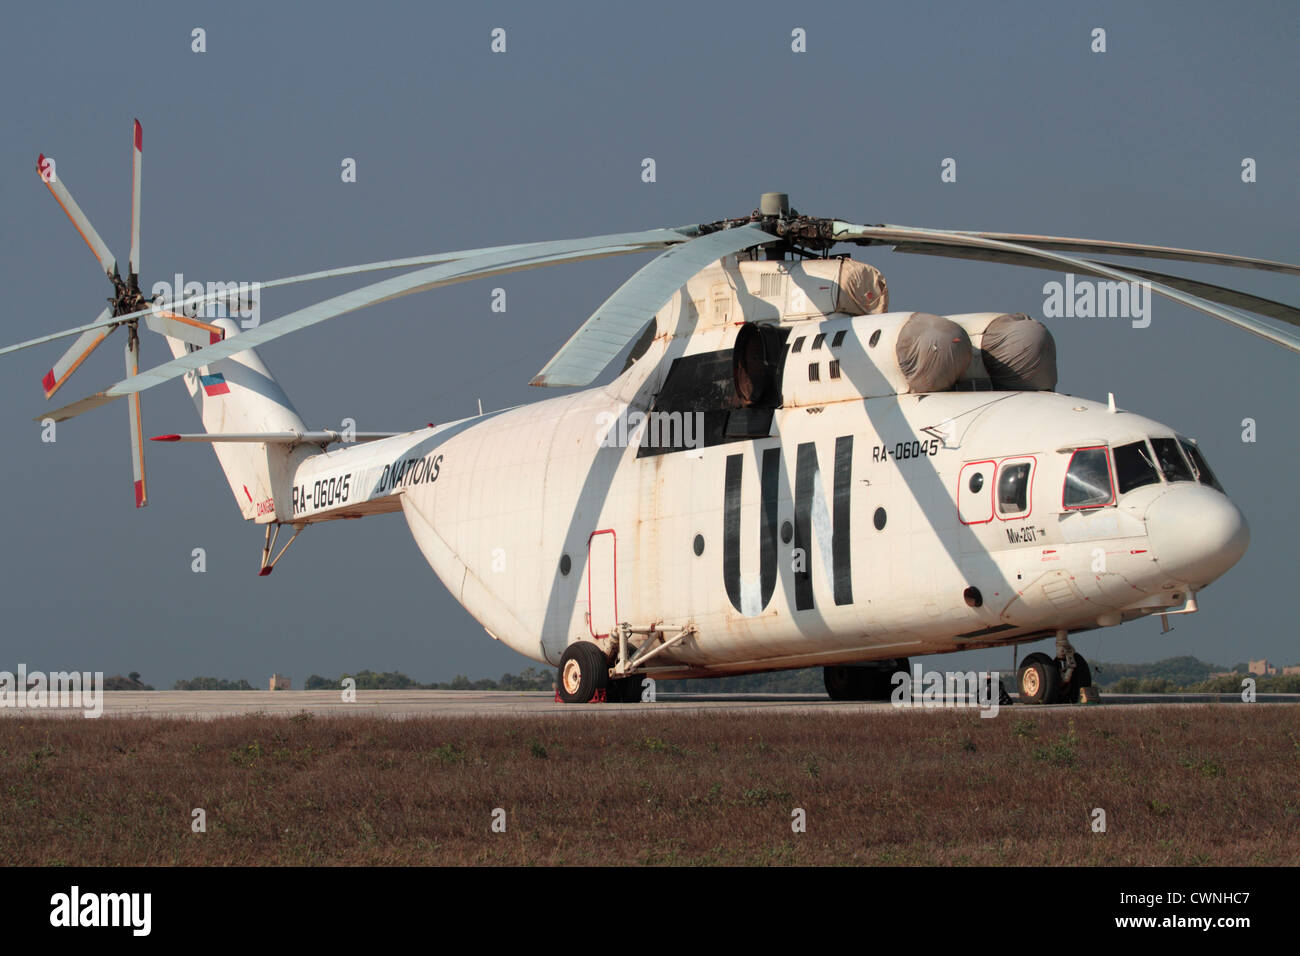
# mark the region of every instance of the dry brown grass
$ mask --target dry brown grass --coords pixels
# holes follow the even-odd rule
[[[398,720],[366,717],[244,717],[199,721],[148,718],[0,720],[0,858],[10,864],[974,864],[1276,865],[1300,863],[1300,707],[1284,705],[1176,708],[1111,707],[1042,711],[1016,706],[989,720],[970,712],[788,715],[711,713]],[[1088,816],[1095,806],[1107,812],[1108,832],[1091,833]],[[807,812],[807,833],[792,833],[790,812],[798,806]],[[191,833],[191,809],[206,809],[207,833]],[[491,812],[499,806],[507,813],[507,832],[491,833]]]

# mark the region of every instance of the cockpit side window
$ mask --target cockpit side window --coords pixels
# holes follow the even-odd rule
[[[1151,442],[1157,461],[1166,480],[1170,482],[1195,480],[1191,469],[1181,454],[1178,441],[1172,438],[1156,438],[1152,437]]]
[[[1114,497],[1108,454],[1104,447],[1080,448],[1073,453],[1066,475],[1063,499],[1063,504],[1066,509],[1101,507],[1113,503]]]
[[[1028,461],[1002,465],[998,471],[998,513],[1002,516],[1010,516],[1023,514],[1029,510],[1029,493],[1031,465]]]
[[[1222,487],[1209,467],[1203,454],[1197,446],[1186,440],[1179,440],[1186,454],[1199,481],[1222,492]]]
[[[1114,448],[1113,453],[1119,494],[1123,495],[1134,489],[1151,484],[1158,484],[1160,480],[1152,452],[1145,441],[1139,441]]]

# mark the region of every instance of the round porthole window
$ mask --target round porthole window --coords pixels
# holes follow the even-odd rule
[[[977,493],[982,489],[984,482],[983,474],[977,473],[971,476],[968,484],[969,490],[973,493]]]
[[[869,338],[869,347],[874,347],[877,345],[881,335],[881,329],[876,329]]]
[[[696,556],[700,556],[704,553],[705,542],[703,537],[701,534],[697,534],[694,539],[693,545],[693,549]]]
[[[874,511],[873,521],[875,528],[879,531],[884,529],[887,519],[886,511],[883,507],[879,507]]]
[[[792,540],[793,530],[791,523],[786,521],[782,524],[780,533],[782,542],[788,544]]]
[[[571,557],[567,554],[563,554],[560,560],[559,567],[561,575],[566,576],[570,573],[571,567]]]

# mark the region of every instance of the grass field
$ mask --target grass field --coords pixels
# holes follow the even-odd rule
[[[0,858],[9,864],[774,864],[857,865],[962,864],[1295,865],[1300,859],[1300,705],[1240,705],[1168,708],[1104,707],[1041,711],[1015,706],[988,720],[971,712],[789,715],[724,713],[397,720],[367,717],[255,716],[198,721],[149,718],[0,719]],[[207,832],[192,832],[193,809],[204,809]],[[1092,832],[1093,808],[1105,810],[1106,832]],[[791,830],[796,807],[806,812],[806,833]],[[492,831],[495,808],[504,810],[505,832]]]

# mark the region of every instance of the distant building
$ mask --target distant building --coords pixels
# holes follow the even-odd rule
[[[1300,665],[1283,666],[1281,673],[1284,675],[1300,675]]]
[[[1266,659],[1255,661],[1253,660],[1248,662],[1248,672],[1253,675],[1260,676],[1274,676],[1278,673],[1277,668],[1270,664]]]
[[[289,677],[277,674],[273,674],[270,679],[269,690],[273,691],[280,690],[287,690],[291,689],[291,682]]]

